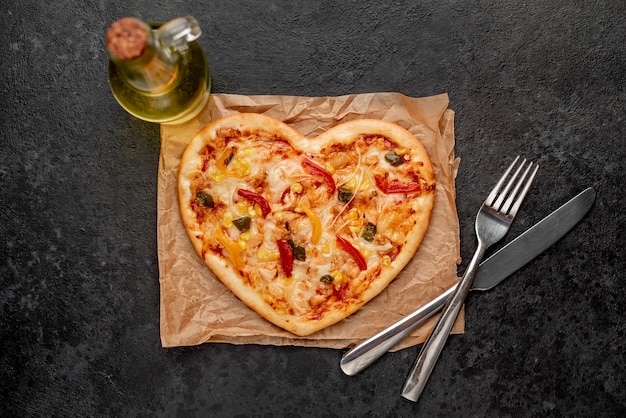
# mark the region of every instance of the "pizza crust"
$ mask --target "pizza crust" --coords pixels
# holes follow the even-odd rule
[[[435,175],[428,155],[424,147],[410,132],[396,124],[374,119],[355,120],[338,125],[314,138],[307,138],[286,124],[275,119],[258,114],[242,113],[215,120],[198,132],[187,147],[181,159],[178,180],[178,195],[182,221],[194,247],[205,263],[224,284],[241,300],[252,309],[272,323],[298,336],[306,336],[336,323],[347,317],[381,292],[389,285],[416,253],[427,231],[434,203]],[[217,222],[208,225],[198,222],[197,214],[190,204],[195,198],[192,183],[202,169],[203,161],[198,157],[208,144],[212,144],[225,128],[241,132],[263,131],[273,134],[275,138],[289,143],[294,150],[304,155],[318,156],[328,147],[339,144],[349,146],[359,135],[380,136],[391,139],[398,147],[410,149],[410,159],[421,162],[419,170],[420,179],[432,188],[413,196],[405,202],[414,214],[410,216],[414,223],[403,238],[401,249],[389,264],[380,270],[375,279],[361,285],[361,289],[345,303],[338,303],[318,318],[278,309],[268,302],[268,296],[245,281],[222,250],[208,252],[207,247],[218,248],[219,244],[214,237],[216,228],[222,228]]]

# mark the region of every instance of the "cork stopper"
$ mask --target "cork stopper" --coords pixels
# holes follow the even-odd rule
[[[113,57],[122,60],[131,60],[140,57],[146,49],[148,44],[148,34],[145,26],[141,21],[129,17],[125,17],[113,22],[106,33],[106,44],[109,51]]]

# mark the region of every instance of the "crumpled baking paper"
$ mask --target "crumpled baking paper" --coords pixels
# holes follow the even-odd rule
[[[448,96],[444,94],[415,99],[398,93],[372,93],[331,97],[253,96],[213,94],[204,110],[189,122],[179,125],[162,125],[160,157],[158,172],[158,251],[160,294],[160,333],[163,347],[190,346],[208,342],[224,342],[237,344],[290,345],[332,348],[346,348],[372,336],[431,300],[459,281],[456,272],[460,259],[459,225],[455,203],[455,179],[459,161],[454,155],[454,112],[448,108]],[[177,177],[180,158],[187,144],[198,131],[212,120],[231,114],[245,112],[259,113],[284,121],[310,139],[340,123],[354,119],[373,118],[397,123],[412,132],[426,148],[432,161],[437,179],[435,203],[429,229],[417,253],[388,288],[354,314],[334,325],[306,337],[298,337],[270,323],[245,305],[221,283],[194,250],[180,218],[177,197]],[[399,349],[422,343],[435,324],[436,316],[416,330],[394,349]],[[454,334],[463,332],[464,319],[462,312],[453,330]]]

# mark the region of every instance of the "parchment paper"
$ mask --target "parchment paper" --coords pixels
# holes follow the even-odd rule
[[[368,338],[434,298],[458,281],[455,269],[460,261],[459,227],[455,203],[455,178],[459,160],[454,157],[454,111],[447,109],[449,97],[445,94],[423,98],[413,98],[397,93],[372,93],[333,97],[255,96],[213,94],[204,110],[194,119],[182,125],[161,125],[161,151],[158,175],[158,255],[160,275],[160,332],[163,347],[188,346],[209,342],[224,342],[236,344],[291,345],[336,348],[346,348]],[[417,254],[387,289],[357,312],[339,323],[307,337],[298,337],[270,323],[250,309],[227,289],[214,275],[197,254],[186,234],[179,215],[176,184],[180,158],[187,144],[199,129],[214,119],[241,111],[259,113],[284,121],[311,139],[340,122],[362,118],[375,118],[397,123],[409,130],[424,144],[431,158],[437,179],[435,205],[428,232]],[[436,321],[436,316],[403,341],[396,350],[423,342]],[[462,313],[452,332],[463,333],[464,318]]]

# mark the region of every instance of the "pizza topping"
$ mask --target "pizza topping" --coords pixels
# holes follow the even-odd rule
[[[373,242],[376,232],[376,225],[370,222],[368,222],[361,232],[361,238],[369,242]]]
[[[216,156],[215,164],[218,171],[222,173],[226,170],[226,167],[232,158],[232,155],[234,155],[232,148],[230,149],[224,149],[220,154]]]
[[[207,191],[201,190],[203,191],[198,192],[196,196],[196,201],[202,206],[208,207],[213,209],[215,205],[212,197]]]
[[[249,230],[251,225],[251,219],[248,215],[243,217],[239,218],[233,220],[232,222],[235,226],[240,232],[244,232]]]
[[[322,177],[327,185],[328,189],[328,194],[333,195],[336,189],[336,185],[334,180],[331,174],[326,170],[316,164],[307,158],[303,158],[302,165],[308,173],[318,176]]]
[[[215,233],[215,236],[219,243],[228,251],[231,261],[233,265],[237,270],[241,270],[244,265],[244,261],[242,256],[240,247],[234,242],[229,238],[226,235],[222,227],[218,227],[214,229]]]
[[[303,187],[301,183],[297,182],[290,185],[289,190],[292,193],[299,194],[303,192]]]
[[[346,203],[350,202],[352,198],[354,193],[352,189],[345,187],[340,187],[338,190],[338,200],[342,202]]]
[[[313,229],[311,236],[311,243],[315,245],[318,243],[321,237],[323,230],[321,222],[319,218],[311,209],[306,206],[300,206],[300,208],[307,216],[312,225]]]
[[[348,240],[337,234],[336,239],[338,246],[350,255],[357,265],[359,269],[363,271],[367,269],[367,263],[365,259],[358,249],[353,246]]]
[[[390,164],[395,167],[396,167],[404,163],[404,158],[396,153],[397,152],[389,152],[385,154],[385,160]]]
[[[419,183],[415,182],[402,182],[397,179],[391,179],[387,176],[381,176],[379,175],[375,177],[376,186],[384,193],[387,194],[408,193],[417,192],[421,191],[421,187]]]
[[[325,284],[331,284],[333,281],[333,276],[332,276],[329,274],[324,274],[320,279],[321,282]]]
[[[291,239],[290,238],[287,242],[291,248],[293,256],[293,259],[300,261],[306,261],[306,252],[304,247],[297,244]]]
[[[277,241],[277,245],[279,252],[280,262],[283,272],[286,277],[291,277],[293,269],[293,251],[291,247],[287,241],[282,240]]]
[[[256,256],[259,261],[274,261],[279,260],[280,256],[280,255],[279,251],[273,251],[269,249],[264,245],[261,245],[258,250]]]
[[[271,208],[269,204],[265,198],[261,195],[255,192],[250,191],[245,189],[238,189],[237,192],[238,195],[254,203],[259,205],[261,211],[264,218],[271,212]]]
[[[223,161],[225,166],[227,166],[232,160],[234,156],[234,148],[231,148],[229,155]]]
[[[220,154],[215,157],[215,164],[209,174],[214,181],[219,182],[223,181],[226,177],[241,178],[245,178],[251,174],[251,163],[249,159],[243,158],[249,153],[247,152],[236,153],[237,149],[235,147],[231,147],[223,150]]]

